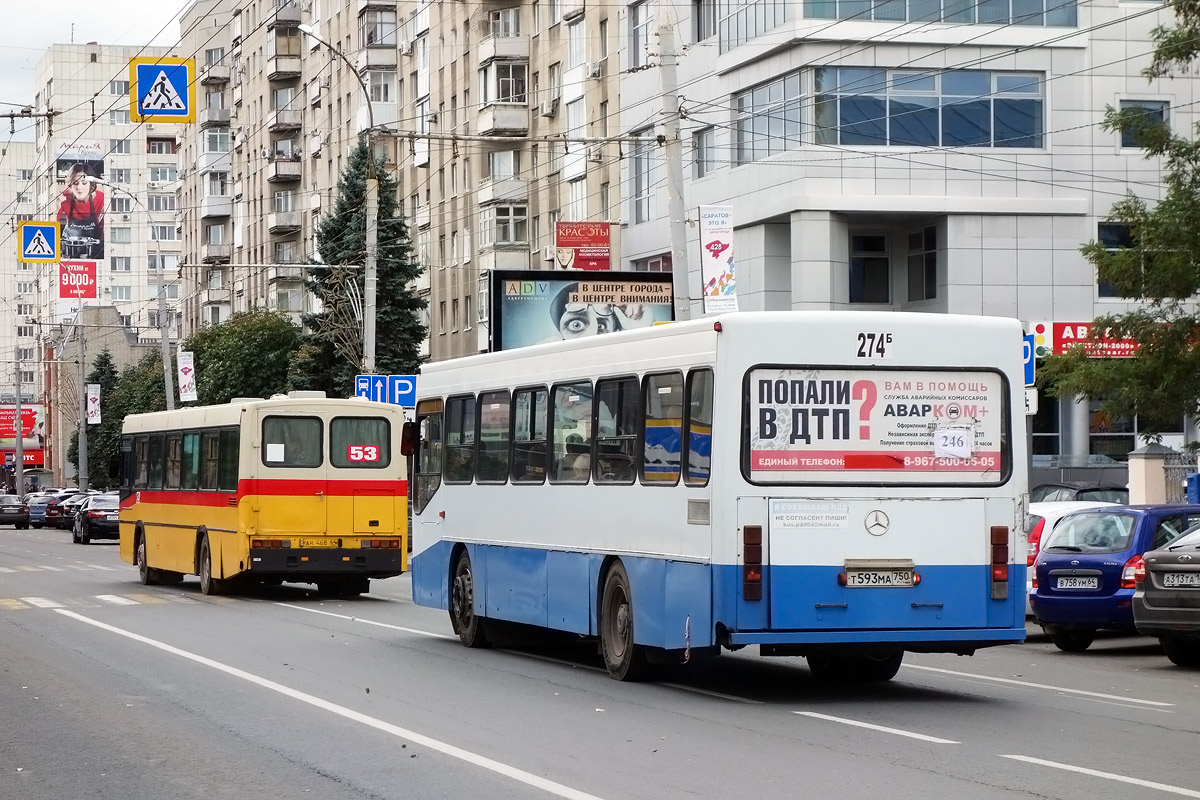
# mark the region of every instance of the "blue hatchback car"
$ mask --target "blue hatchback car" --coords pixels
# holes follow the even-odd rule
[[[1132,604],[1138,570],[1143,568],[1142,553],[1167,545],[1200,519],[1200,505],[1156,505],[1152,506],[1107,506],[1076,512],[1063,517],[1047,538],[1043,540],[1034,567],[1034,586],[1030,599],[1034,616],[1058,648],[1067,652],[1080,652],[1089,648],[1098,629],[1135,631]]]

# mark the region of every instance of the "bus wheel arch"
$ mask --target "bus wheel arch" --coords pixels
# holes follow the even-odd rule
[[[600,648],[607,670],[613,678],[623,681],[635,681],[643,679],[649,670],[645,647],[635,643],[633,593],[628,573],[620,559],[614,558],[603,573],[604,577],[598,607],[598,621]]]
[[[487,635],[485,618],[475,614],[475,595],[476,587],[473,568],[469,552],[465,545],[458,543],[452,550],[448,605],[453,630],[465,646],[472,648],[488,647],[490,643]]]
[[[148,567],[147,560],[147,549],[144,525],[140,522],[135,525],[134,542],[134,557],[138,567],[139,580],[142,585],[154,585],[160,583],[160,574],[159,570]]]
[[[213,556],[207,530],[202,527],[197,530],[196,559],[196,573],[200,579],[200,590],[203,595],[215,595],[220,593],[225,582],[217,578],[214,572]]]

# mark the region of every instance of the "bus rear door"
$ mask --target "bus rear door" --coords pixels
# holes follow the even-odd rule
[[[327,499],[329,464],[328,454],[324,452],[325,426],[321,417],[270,412],[263,416],[260,463],[257,470],[260,478],[255,482],[258,533],[270,537],[288,538],[298,535],[302,537],[326,534],[328,520],[328,504]],[[315,541],[312,546],[322,546]]]

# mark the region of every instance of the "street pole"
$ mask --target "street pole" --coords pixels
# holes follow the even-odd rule
[[[88,460],[87,423],[86,418],[87,412],[84,323],[84,304],[81,298],[79,306],[77,330],[79,349],[79,393],[78,443],[77,448],[78,470],[77,480],[78,488],[82,491],[86,491],[88,487]]]
[[[157,281],[158,301],[158,322],[163,369],[166,408],[169,412],[175,409],[175,393],[167,321],[167,310],[165,292],[164,268],[161,252],[161,242],[155,234],[152,219],[150,223],[151,235],[155,240],[158,277]]]
[[[683,169],[680,136],[680,107],[678,95],[676,38],[675,33],[676,17],[671,4],[660,4],[659,36],[660,40],[660,74],[664,120],[665,152],[669,198],[668,206],[672,260],[672,280],[674,293],[675,321],[690,319],[691,308],[689,263],[687,253],[686,211],[683,194]]]
[[[14,469],[14,493],[20,496],[24,495],[24,486],[23,465],[24,459],[23,444],[22,399],[21,366],[19,359],[14,359],[15,369],[15,387],[16,391],[14,433],[15,438]]]

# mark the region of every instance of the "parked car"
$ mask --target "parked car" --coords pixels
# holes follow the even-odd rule
[[[1035,618],[1059,649],[1068,652],[1082,652],[1091,645],[1098,629],[1135,630],[1132,607],[1136,570],[1141,565],[1143,552],[1165,546],[1178,538],[1193,524],[1200,522],[1200,505],[1159,505],[1155,506],[1113,506],[1072,513],[1060,521],[1048,535],[1042,537],[1034,568],[1036,584],[1030,597]]]
[[[1133,612],[1136,628],[1139,633],[1158,637],[1169,659],[1178,666],[1200,667],[1200,524],[1196,524],[1170,544],[1145,552],[1143,561],[1135,570],[1136,587],[1133,599]]]
[[[1040,541],[1052,531],[1061,519],[1072,512],[1113,505],[1113,503],[1086,501],[1059,501],[1055,502],[1030,502],[1026,524],[1027,540],[1028,544],[1026,578],[1026,617],[1033,616],[1032,604],[1030,599],[1036,583],[1034,565],[1039,551]]]
[[[0,496],[0,524],[10,524],[19,529],[28,529],[30,524],[30,516],[29,509],[18,495],[6,494]]]
[[[79,507],[75,517],[72,538],[73,543],[88,544],[93,538],[119,538],[118,514],[119,499],[117,494],[94,494],[87,497]]]
[[[1029,502],[1084,501],[1095,501],[1126,505],[1129,501],[1129,491],[1127,487],[1114,484],[1099,484],[1077,481],[1066,481],[1040,484],[1032,489],[1029,496]]]
[[[57,498],[52,495],[36,495],[26,499],[29,509],[30,523],[33,528],[39,529],[46,525],[52,525],[61,513],[61,508],[56,508],[54,518],[49,518],[48,514],[49,508],[57,506]]]
[[[64,498],[63,495],[59,495],[60,500],[59,504],[62,510],[61,515],[57,521],[57,528],[68,530],[73,530],[74,521],[74,517],[79,505],[83,503],[90,495],[89,493],[74,493]]]

